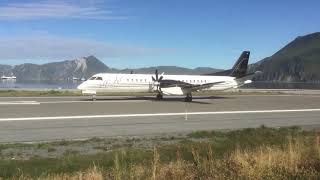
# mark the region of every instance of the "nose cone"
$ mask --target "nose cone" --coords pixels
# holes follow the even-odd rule
[[[76,87],[78,88],[76,89],[80,90],[84,90],[84,83],[82,83]]]

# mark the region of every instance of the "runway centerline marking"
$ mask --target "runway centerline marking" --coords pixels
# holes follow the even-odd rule
[[[1,102],[0,100],[0,105],[40,105],[40,103],[36,101],[3,101]]]
[[[37,117],[15,118],[0,118],[0,121],[23,121],[44,120],[57,120],[86,119],[107,118],[112,118],[133,117],[144,117],[175,116],[196,115],[209,115],[230,114],[247,114],[268,113],[280,113],[301,112],[320,112],[320,109],[288,109],[284,110],[264,110],[242,111],[227,111],[205,112],[192,112],[184,113],[186,112],[170,113],[160,113],[138,114],[123,114],[95,115],[73,116],[66,116],[44,117]]]
[[[51,101],[41,102],[40,100],[40,104],[52,104],[69,103],[126,103],[130,102],[134,103],[139,102],[145,102],[148,100],[102,100],[88,101],[90,100],[86,101],[80,100],[78,101]]]

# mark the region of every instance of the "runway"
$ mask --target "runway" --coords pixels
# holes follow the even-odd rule
[[[320,95],[245,95],[234,96],[198,97],[194,97],[194,102],[188,103],[183,102],[181,97],[169,97],[161,101],[157,101],[152,97],[101,97],[96,101],[92,101],[87,97],[53,97],[49,98],[39,97],[32,97],[10,98],[4,97],[0,98],[0,142],[35,141],[43,141],[62,139],[78,139],[94,137],[117,136],[129,136],[184,132],[188,131],[222,129],[228,129],[252,127],[263,125],[275,127],[297,125],[313,127],[320,127]]]

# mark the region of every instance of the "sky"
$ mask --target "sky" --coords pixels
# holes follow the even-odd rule
[[[133,68],[164,65],[171,65],[191,68],[200,67],[210,67],[224,69],[230,68],[243,50],[251,50],[251,56],[250,62],[254,63],[273,54],[298,36],[320,31],[320,0],[270,0],[266,1],[244,0],[110,0],[0,0],[0,64],[8,64],[12,65],[24,63],[33,63],[40,64],[77,58],[92,55],[103,61],[106,65],[116,68]]]

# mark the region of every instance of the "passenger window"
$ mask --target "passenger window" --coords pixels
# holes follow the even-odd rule
[[[97,77],[92,77],[88,80],[93,80]]]
[[[97,77],[96,80],[103,80],[102,77]]]

